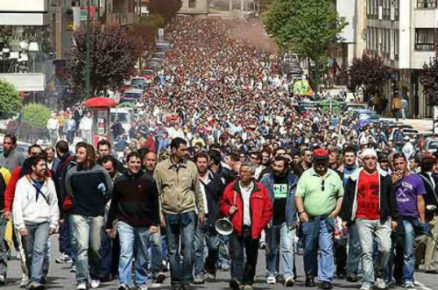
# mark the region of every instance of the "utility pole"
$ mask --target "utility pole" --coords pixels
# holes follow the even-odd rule
[[[87,98],[91,97],[90,88],[90,72],[91,52],[91,47],[90,30],[89,32],[90,24],[90,0],[87,0],[87,24],[86,22],[87,27],[86,46],[86,65],[85,69],[86,91],[86,98]]]

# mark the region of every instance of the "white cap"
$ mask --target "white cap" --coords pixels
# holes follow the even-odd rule
[[[377,158],[377,153],[374,149],[370,148],[366,148],[361,154],[361,158],[363,158],[367,156],[369,156]]]

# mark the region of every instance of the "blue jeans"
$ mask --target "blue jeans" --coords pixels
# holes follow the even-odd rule
[[[402,220],[402,224],[404,229],[403,244],[403,266],[402,270],[403,276],[403,283],[410,282],[414,282],[415,260],[415,232],[414,228],[412,224],[409,220]]]
[[[334,220],[329,218],[323,219],[317,218],[311,219],[307,222],[302,224],[304,247],[304,263],[305,273],[307,277],[315,277],[318,273],[318,279],[321,281],[332,282],[334,275],[334,265],[333,242],[333,231],[334,229],[332,221]],[[318,253],[318,244],[319,246],[319,263],[317,258]]]
[[[71,214],[67,214],[65,218],[66,224],[66,233],[63,234],[68,236],[67,237],[69,245],[66,250],[70,249],[70,257],[72,260],[72,265],[76,265],[77,259],[78,259],[77,244],[77,240],[75,236],[73,234],[73,223],[72,219]]]
[[[47,243],[49,235],[49,223],[47,222],[33,225],[26,225],[28,236],[23,239],[23,247],[25,251],[26,257],[26,262],[27,266],[30,271],[31,280],[33,281],[40,282],[43,274],[43,267],[46,254],[47,250]]]
[[[348,242],[348,247],[349,245],[346,266],[346,273],[349,274],[358,274],[359,265],[360,261],[360,257],[362,252],[361,245],[359,237],[359,235],[356,223],[353,223],[348,229],[348,235],[349,233]]]
[[[280,249],[281,247],[281,257],[285,279],[292,278],[294,277],[293,271],[294,265],[294,247],[295,229],[290,230],[285,222],[280,225],[274,225],[269,228],[265,229],[266,237],[266,254],[267,276],[271,276],[276,277],[279,273],[279,266],[280,258],[279,260]]]
[[[139,287],[147,285],[147,268],[148,266],[147,251],[150,235],[149,229],[144,227],[133,227],[123,222],[118,221],[117,226],[120,243],[120,250],[119,273],[120,284],[125,284],[131,287],[132,266],[134,259],[134,251],[135,253],[135,285]]]
[[[228,265],[229,267],[231,263],[230,259],[229,250],[229,236],[219,235],[219,254],[218,263],[220,268],[222,268],[223,265]]]
[[[0,215],[0,237],[2,237],[0,240],[0,275],[3,275],[5,278],[7,274],[7,257],[8,251],[7,247],[6,242],[3,237],[5,236],[6,226],[7,222],[4,218],[4,216],[2,212]]]
[[[155,279],[158,273],[161,272],[162,258],[162,247],[160,231],[159,232],[151,234],[149,238],[149,245],[151,253],[151,270],[152,278],[154,278]]]
[[[196,221],[196,215],[194,211],[175,215],[165,215],[166,225],[166,230],[168,245],[168,254],[171,276],[171,282],[173,283],[190,284],[193,279],[192,273],[193,267],[193,246]],[[183,261],[181,264],[179,250],[180,240],[181,238],[181,246],[183,253]]]
[[[195,232],[194,247],[194,272],[195,276],[202,276],[204,273],[204,268],[212,273],[216,271],[216,263],[218,259],[219,253],[219,236],[215,229],[215,228],[206,225],[203,227],[197,227]],[[208,255],[206,259],[204,259],[205,247],[205,241],[208,249]],[[204,265],[204,260],[205,262],[205,268]]]
[[[78,283],[84,282],[88,282],[89,279],[98,279],[100,274],[101,262],[100,250],[101,244],[101,237],[103,225],[103,216],[91,217],[79,215],[71,215],[72,226],[73,228],[72,234],[77,243],[77,247],[78,259],[76,264],[77,268],[76,275],[76,279]]]
[[[383,224],[378,220],[370,220],[360,219],[356,221],[357,229],[362,250],[361,256],[364,274],[362,281],[370,286],[374,283],[376,277],[374,272],[376,268],[377,278],[384,278],[385,272],[385,268],[387,265],[389,259],[389,255],[391,247],[391,229],[389,220]],[[376,242],[379,254],[377,261],[377,265],[374,266],[373,258],[375,249],[374,245]]]

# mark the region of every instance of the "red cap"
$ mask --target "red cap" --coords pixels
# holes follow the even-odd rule
[[[322,148],[318,148],[313,151],[313,155],[314,159],[317,159],[321,160],[328,159],[328,151],[326,149]]]

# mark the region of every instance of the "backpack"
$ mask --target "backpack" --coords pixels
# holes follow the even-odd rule
[[[4,167],[0,167],[0,173],[2,176],[6,185],[7,186],[9,182],[11,177],[11,173],[8,169]]]

